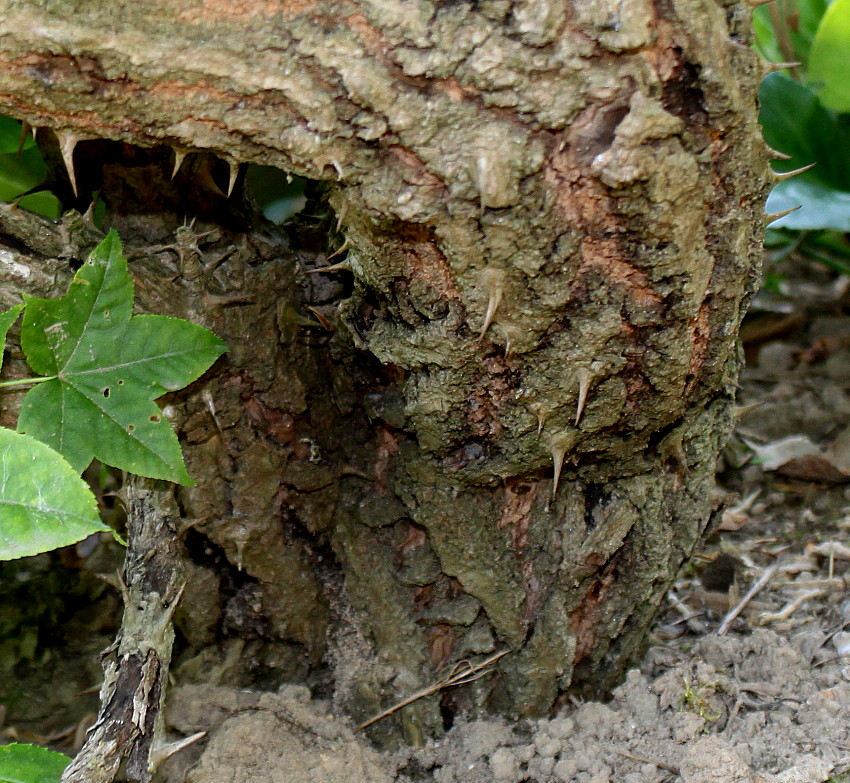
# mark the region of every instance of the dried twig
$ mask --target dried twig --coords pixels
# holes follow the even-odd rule
[[[761,577],[753,584],[749,590],[733,609],[728,612],[721,623],[716,632],[717,635],[725,635],[732,623],[755,596],[768,584],[775,574],[779,567],[778,564],[774,564],[765,570]]]
[[[480,663],[474,665],[465,660],[458,662],[446,676],[424,689],[414,694],[361,724],[355,729],[355,733],[362,730],[406,706],[418,700],[448,687],[470,683],[494,671],[487,668],[507,654],[511,650],[504,650],[491,656]]]
[[[802,592],[777,612],[765,612],[760,615],[759,620],[759,625],[764,625],[781,620],[786,619],[808,600],[826,595],[827,591],[822,589],[815,589]]]
[[[643,763],[652,764],[661,769],[663,769],[677,775],[680,774],[680,768],[674,765],[665,762],[655,758],[651,758],[642,756],[625,751],[618,750],[617,753],[622,756]]]

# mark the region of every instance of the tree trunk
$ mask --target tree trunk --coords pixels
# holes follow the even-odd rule
[[[187,593],[198,610],[179,622],[197,662],[224,636],[252,637],[254,667],[333,684],[338,703],[362,720],[439,678],[438,670],[459,660],[509,649],[490,676],[417,702],[373,729],[419,741],[457,711],[545,715],[569,688],[606,689],[639,652],[649,623],[674,575],[709,526],[714,463],[731,426],[733,396],[740,360],[736,335],[747,302],[758,283],[763,204],[769,184],[768,154],[757,126],[755,97],[763,66],[748,48],[750,11],[745,3],[702,0],[549,0],[461,2],[249,2],[0,0],[0,110],[55,132],[67,156],[78,139],[108,139],[193,153],[213,153],[231,164],[257,162],[323,181],[348,253],[341,269],[307,277],[301,268],[326,264],[315,230],[300,235],[295,252],[260,234],[221,231],[209,241],[213,255],[232,249],[215,272],[163,286],[165,260],[196,253],[197,235],[183,232],[183,252],[144,249],[177,226],[203,183],[205,156],[192,155],[173,185],[162,148],[102,167],[103,143],[77,146],[76,182],[82,193],[101,185],[114,223],[144,260],[133,266],[143,307],[201,320],[230,342],[229,359],[201,385],[167,402],[198,486],[178,491],[190,560]],[[155,191],[162,213],[151,222],[133,197]],[[311,317],[307,304],[337,326],[331,336]],[[342,244],[328,221],[326,253]],[[227,204],[206,192],[222,215]]]

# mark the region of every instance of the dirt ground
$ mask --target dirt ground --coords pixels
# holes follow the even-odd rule
[[[501,719],[457,723],[445,737],[423,748],[380,754],[334,712],[332,701],[314,700],[306,687],[285,685],[275,694],[213,685],[178,685],[171,691],[166,719],[174,738],[208,733],[166,761],[157,777],[163,783],[411,783],[428,780],[437,783],[651,783],[682,780],[686,783],[847,783],[850,778],[850,321],[850,282],[818,267],[796,266],[773,269],[779,290],[759,294],[744,331],[749,363],[741,382],[739,428],[718,464],[718,503],[724,506],[723,523],[696,559],[684,569],[656,623],[648,653],[606,703],[573,701],[554,719],[508,724]],[[45,689],[58,688],[80,707],[79,686],[92,672],[79,673],[77,681],[57,668]],[[10,708],[0,740],[27,739],[23,718]],[[72,730],[43,738],[78,743]]]

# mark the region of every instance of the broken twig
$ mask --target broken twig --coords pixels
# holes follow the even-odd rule
[[[448,687],[470,683],[494,671],[488,668],[511,650],[504,650],[491,656],[480,663],[474,665],[465,660],[458,662],[446,676],[424,689],[414,694],[361,724],[355,729],[355,733],[362,730],[406,706],[418,700]]]

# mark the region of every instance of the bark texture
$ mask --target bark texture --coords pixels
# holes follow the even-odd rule
[[[715,457],[731,426],[731,406],[739,364],[736,333],[758,274],[769,159],[756,120],[755,94],[763,67],[748,47],[749,10],[743,3],[700,0],[551,0],[460,2],[247,2],[0,0],[0,110],[58,132],[60,143],[96,138],[214,153],[234,165],[249,160],[330,182],[329,195],[346,242],[351,294],[316,274],[299,295],[293,268],[243,253],[235,268],[264,304],[232,323],[243,329],[228,379],[216,383],[218,419],[179,419],[199,487],[179,496],[184,515],[256,582],[258,635],[301,646],[314,669],[327,659],[326,632],[334,626],[337,698],[362,719],[427,684],[446,663],[508,647],[497,675],[409,707],[396,717],[410,741],[439,729],[442,716],[464,709],[544,715],[570,686],[608,687],[640,648],[646,627],[674,574],[707,529]],[[302,296],[313,297],[338,323],[334,338],[292,343],[285,338],[304,326]],[[379,666],[354,665],[360,638],[372,642]],[[254,428],[248,442],[227,433],[248,422]],[[329,587],[337,570],[344,578],[344,596]],[[200,315],[201,290],[185,306]],[[302,385],[323,377],[325,388]]]

